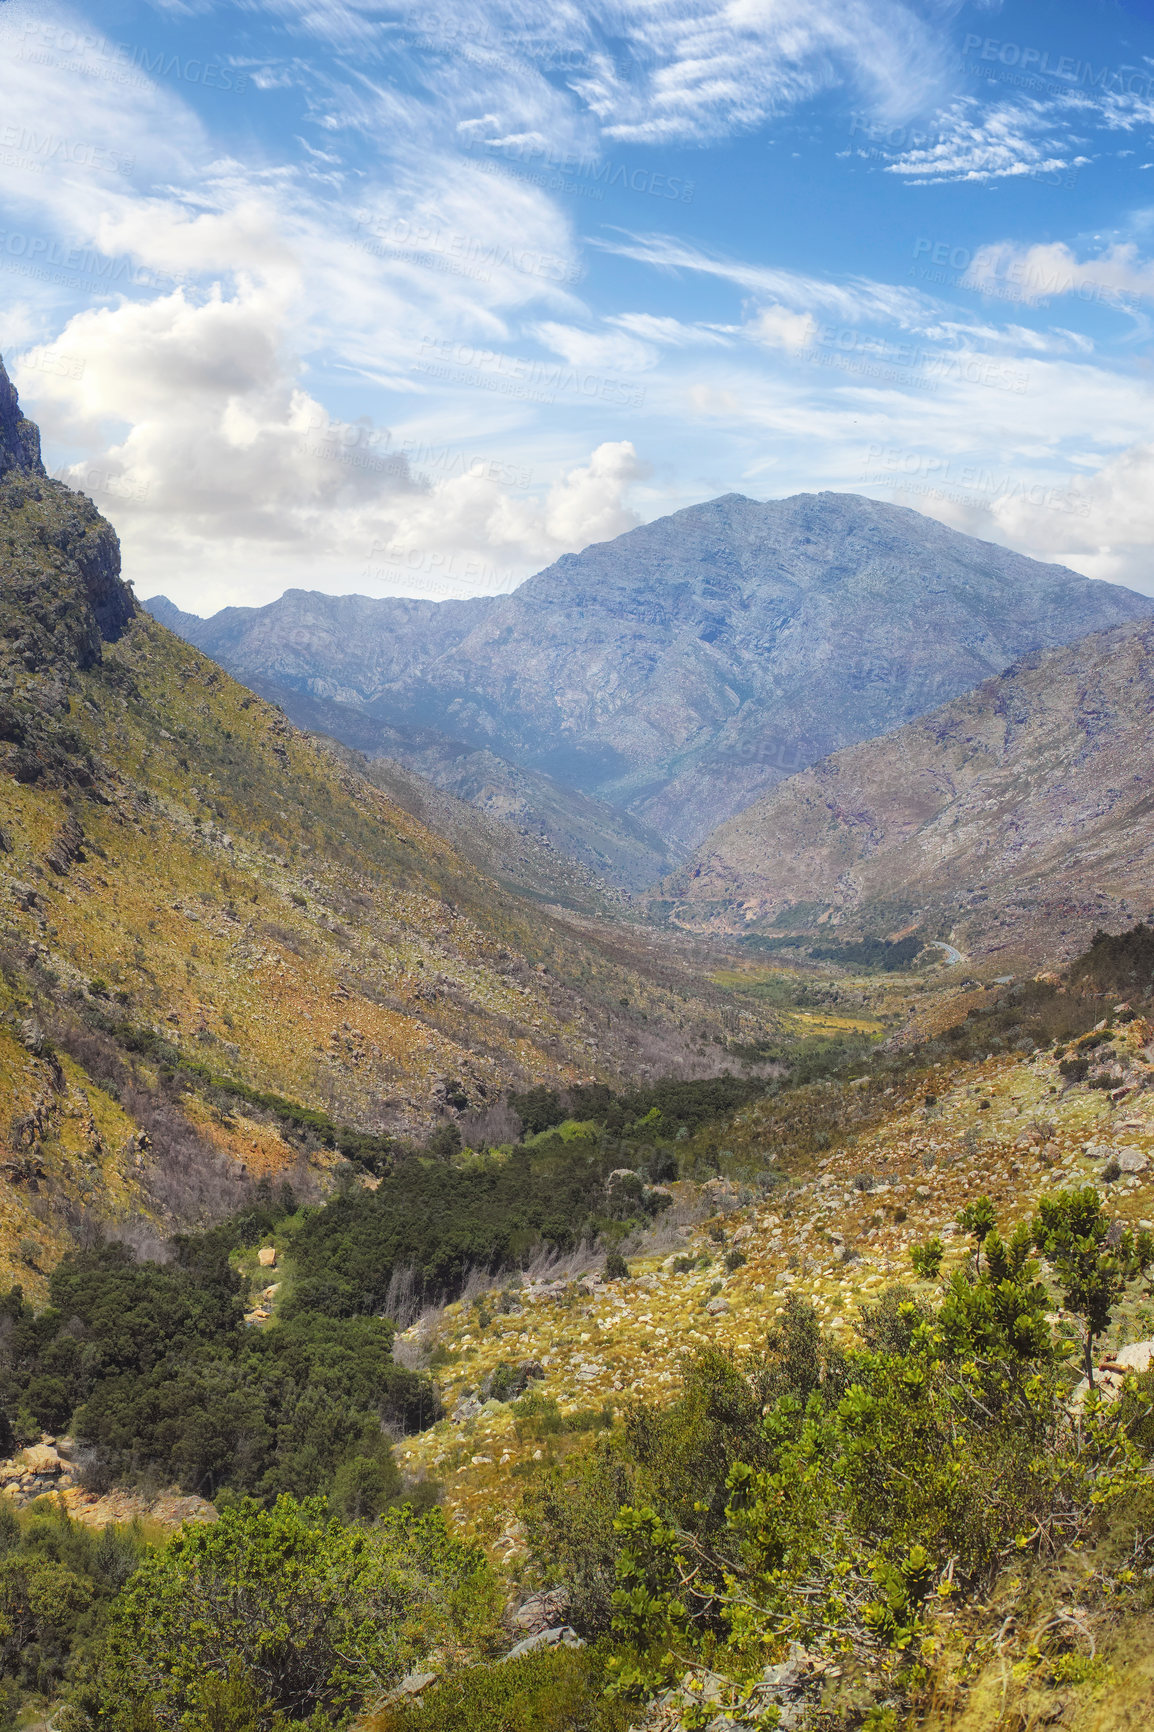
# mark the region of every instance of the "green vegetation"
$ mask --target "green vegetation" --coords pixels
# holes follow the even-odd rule
[[[383,1463],[389,1455],[385,1424],[413,1431],[431,1422],[438,1410],[430,1381],[391,1362],[392,1324],[367,1315],[334,1318],[299,1308],[292,1319],[268,1331],[244,1326],[239,1279],[220,1249],[219,1234],[177,1241],[177,1260],[169,1264],[137,1263],[123,1246],[109,1245],[63,1259],[50,1279],[50,1306],[37,1316],[15,1288],[0,1303],[6,1323],[0,1348],[0,1398],[23,1439],[70,1425],[96,1456],[104,1480],[149,1471],[210,1497],[225,1487],[273,1500],[281,1491],[302,1495],[328,1488],[341,1465],[362,1457]]]
[[[79,1724],[106,1732],[157,1732],[203,1726],[234,1728],[239,1721],[214,1711],[243,1709],[254,1728],[301,1726],[320,1732],[345,1725],[363,1703],[399,1680],[430,1648],[474,1652],[494,1644],[501,1594],[482,1552],[450,1537],[439,1512],[392,1511],[371,1526],[347,1526],[330,1516],[323,1501],[281,1498],[270,1511],[249,1502],[224,1511],[218,1524],[187,1527],[170,1544],[147,1557],[113,1606],[105,1641],[78,1696]]]
[[[1152,1509],[1147,1477],[1153,1378],[1136,1379],[1126,1400],[1110,1408],[1091,1402],[1076,1419],[1066,1405],[1073,1377],[1065,1339],[1045,1321],[1053,1299],[1030,1252],[1033,1237],[1054,1239],[1042,1218],[1005,1239],[983,1220],[983,1262],[956,1269],[933,1304],[897,1289],[863,1313],[862,1346],[848,1352],[823,1336],[811,1308],[791,1299],[764,1352],[739,1362],[711,1349],[688,1366],[682,1395],[666,1410],[634,1408],[624,1430],[549,1476],[527,1496],[526,1521],[535,1553],[571,1587],[571,1621],[588,1636],[613,1639],[613,1691],[641,1704],[660,1688],[680,1694],[684,1727],[703,1726],[724,1705],[741,1726],[771,1725],[774,1696],[765,1670],[796,1642],[839,1667],[835,1725],[856,1725],[882,1701],[914,1724],[934,1693],[935,1664],[945,1636],[1008,1568],[1022,1597],[1069,1548],[1104,1545],[1097,1593],[1115,1597],[1137,1580],[1126,1553],[1144,1555]],[[1109,1236],[1104,1216],[1091,1221],[1081,1193],[1063,1193],[1049,1213],[1081,1243]],[[1053,1637],[1033,1649],[1024,1666],[1050,1677],[1062,1646]]]
[[[18,1708],[29,1692],[51,1693],[69,1684],[98,1651],[111,1607],[146,1551],[139,1529],[110,1527],[98,1533],[73,1523],[59,1508],[45,1500],[18,1517],[8,1500],[0,1498],[0,1725],[6,1730],[14,1724]]]
[[[438,1683],[415,1702],[388,1707],[371,1722],[371,1732],[626,1732],[634,1718],[628,1704],[606,1697],[605,1656],[598,1651],[557,1647],[501,1662],[472,1667]]]
[[[772,936],[754,935],[744,938],[743,945],[745,949],[771,954],[794,949],[814,960],[832,961],[849,970],[880,970],[884,972],[909,971],[925,948],[925,940],[914,935],[895,940],[868,937],[861,940],[841,942],[817,941],[803,934]]]

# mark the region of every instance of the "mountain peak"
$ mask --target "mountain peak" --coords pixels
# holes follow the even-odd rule
[[[0,479],[11,470],[17,469],[40,475],[45,474],[41,458],[39,430],[34,423],[22,415],[17,394],[0,357]]]

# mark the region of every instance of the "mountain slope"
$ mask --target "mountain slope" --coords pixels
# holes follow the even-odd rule
[[[139,610],[120,578],[117,538],[89,501],[46,477],[6,377],[0,372],[0,894],[0,1175],[0,1265],[27,1239],[33,1282],[83,1217],[167,1222],[228,1211],[246,1175],[334,1165],[333,1126],[371,1141],[465,1128],[512,1087],[614,1073],[716,1069],[715,1044],[734,1023],[727,998],[675,951],[625,927],[566,920],[505,888],[413,815],[414,787],[387,793]]]
[[[660,835],[676,859],[776,782],[844,745],[883,732],[980,682],[1026,652],[1070,641],[1092,630],[1151,615],[1150,600],[959,534],[914,512],[851,495],[826,493],[760,503],[734,494],[675,514],[564,558],[507,596],[443,602],[325,596],[294,590],[263,609],[230,609],[195,625],[169,614],[174,626],[241,678],[270,680],[288,691],[360,706],[393,730],[429,729],[615,806]]]
[[[249,687],[285,710],[298,727],[336,739],[373,760],[393,760],[458,802],[475,807],[490,830],[494,822],[515,833],[527,833],[556,854],[626,890],[646,888],[671,868],[673,861],[661,838],[629,815],[538,770],[523,767],[484,748],[472,747],[433,728],[391,726],[358,705],[299,692],[257,676],[248,676]],[[501,845],[507,852],[511,838]]]
[[[978,952],[1018,949],[1037,957],[1071,954],[1095,928],[1145,918],[1154,899],[1154,778],[1149,755],[1154,722],[1154,626],[1143,623],[1092,635],[1076,644],[1027,658],[1000,676],[892,734],[843,750],[788,782],[717,831],[666,887],[674,920],[695,929],[762,931],[828,920],[877,934],[918,921],[924,932]]]

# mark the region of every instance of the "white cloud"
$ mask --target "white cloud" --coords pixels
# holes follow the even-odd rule
[[[651,343],[641,341],[634,335],[618,330],[591,332],[549,321],[533,326],[533,333],[542,344],[576,367],[595,368],[611,372],[632,372],[651,369],[658,361],[658,353]]]
[[[701,142],[740,133],[834,85],[849,86],[879,114],[890,117],[913,113],[944,90],[950,47],[918,6],[898,0],[598,0],[579,6],[575,0],[510,0],[482,5],[460,0],[432,18],[418,0],[409,0],[394,12],[423,56],[419,74],[445,114],[460,104],[472,66],[475,86],[504,133],[522,136],[537,130],[557,144],[559,111],[543,73],[560,65],[568,69],[566,110],[576,106],[596,122],[604,139],[624,143]],[[352,56],[380,56],[383,43],[366,26],[380,14],[371,0],[263,0],[267,9]],[[552,108],[553,124],[541,127],[542,116]],[[394,56],[401,44],[386,37]]]
[[[705,345],[728,346],[730,339],[728,334],[717,327],[700,324],[687,324],[673,317],[646,313],[627,313],[611,316],[607,322],[635,335],[647,342],[674,349]]]
[[[745,329],[754,340],[771,349],[781,349],[791,353],[796,353],[809,348],[817,336],[818,324],[811,314],[795,312],[779,305],[771,305],[761,310]]]
[[[591,243],[604,251],[672,272],[686,270],[718,278],[746,291],[768,297],[802,312],[815,312],[849,323],[880,319],[906,329],[920,329],[935,310],[935,304],[916,291],[856,276],[841,283],[775,267],[750,264],[711,254],[673,234],[624,234],[619,238],[594,239]]]
[[[958,99],[943,115],[936,136],[896,156],[884,172],[901,176],[914,185],[948,182],[982,182],[1027,176],[1037,178],[1056,177],[1089,160],[1072,152],[1066,105],[1025,98],[983,110],[975,97]]]
[[[1141,260],[1134,243],[1116,244],[1095,258],[1080,260],[1066,243],[1056,242],[1025,247],[1012,242],[996,242],[979,249],[965,276],[966,285],[981,290],[1010,283],[1025,302],[1045,302],[1052,296],[1071,295],[1087,303],[1119,305],[1154,296],[1154,262]]]
[[[647,472],[629,442],[602,443],[588,462],[559,477],[543,499],[510,491],[500,465],[472,465],[466,451],[452,479],[432,483],[414,477],[397,438],[371,424],[336,424],[294,377],[294,365],[278,341],[284,312],[269,289],[251,285],[233,296],[191,300],[183,290],[145,305],[94,309],[77,316],[55,341],[23,356],[15,378],[42,422],[47,447],[67,445],[87,452],[63,477],[94,496],[122,534],[126,572],[144,595],[163,590],[200,613],[241,597],[265,599],[296,583],[347,592],[370,570],[379,593],[468,593],[477,587],[505,587],[561,554],[615,534],[639,521],[625,503],[628,489]],[[85,361],[78,377],[65,362],[79,353]]]

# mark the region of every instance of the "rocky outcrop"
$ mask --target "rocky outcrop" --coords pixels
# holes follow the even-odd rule
[[[46,699],[60,709],[69,668],[89,668],[101,660],[101,643],[115,641],[138,611],[130,589],[121,579],[120,548],[115,532],[88,498],[47,477],[40,460],[38,430],[20,412],[15,391],[0,362],[0,531],[0,545],[8,549],[0,559],[3,580],[0,625],[10,653],[27,673],[35,675]]]
[[[19,470],[42,476],[44,472],[41,456],[39,431],[35,424],[23,416],[20,410],[17,394],[0,358],[0,479],[11,470]]]

